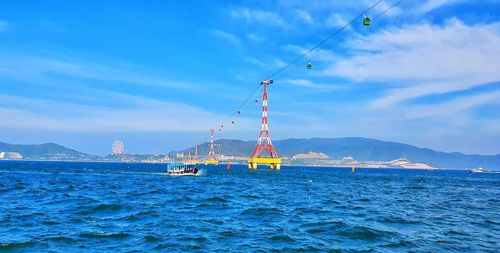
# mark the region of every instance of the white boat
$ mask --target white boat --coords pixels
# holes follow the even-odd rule
[[[472,169],[471,168],[470,173],[483,173],[486,171],[481,167],[480,167],[476,169]]]
[[[176,176],[195,175],[199,175],[199,169],[198,169],[196,164],[181,164],[171,163],[167,165],[167,169],[165,172],[167,175]]]

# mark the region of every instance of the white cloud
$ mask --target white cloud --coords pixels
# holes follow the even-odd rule
[[[331,27],[342,27],[346,25],[351,21],[346,18],[346,17],[340,14],[336,13],[329,15],[325,22],[326,26]]]
[[[309,50],[308,48],[297,45],[292,44],[288,44],[284,46],[283,49],[299,54],[303,54],[307,52]]]
[[[283,27],[287,27],[287,25],[283,18],[278,14],[274,12],[266,11],[252,10],[248,8],[241,8],[237,9],[230,10],[230,16],[234,18],[241,19],[245,20],[245,22],[250,23],[257,23],[272,26]]]
[[[464,2],[464,0],[428,0],[424,3],[419,5],[419,7],[415,9],[415,12],[418,13],[423,14],[431,11],[438,8],[442,7],[442,6],[454,4],[460,2]]]
[[[453,99],[453,100],[430,105],[417,105],[409,106],[404,109],[405,113],[405,118],[409,119],[428,118],[436,118],[451,117],[462,114],[472,109],[486,104],[500,106],[500,91],[496,91],[494,92],[487,92],[480,94],[465,96]],[[497,133],[500,134],[500,131]]]
[[[260,42],[264,41],[264,38],[263,37],[258,35],[254,33],[247,33],[246,35],[249,40],[256,42]]]
[[[66,77],[86,78],[104,81],[115,82],[132,83],[144,86],[156,86],[173,88],[178,89],[190,89],[193,85],[186,83],[169,81],[166,77],[147,73],[140,72],[141,67],[129,64],[103,64],[77,58],[65,56],[60,57],[56,56],[38,55],[33,54],[28,56],[18,53],[0,53],[0,79],[4,79],[28,82],[31,84],[41,83],[38,81],[45,81],[49,83],[55,80],[62,80]]]
[[[220,30],[214,30],[213,29],[212,34],[229,42],[233,44],[238,45],[241,43],[240,39],[234,35],[230,33],[225,32]]]
[[[212,113],[197,107],[182,103],[167,102],[110,92],[103,95],[114,103],[126,102],[128,106],[116,108],[112,107],[82,105],[68,102],[10,96],[0,96],[0,113],[2,117],[0,128],[13,129],[19,128],[24,129],[40,129],[64,131],[97,132],[103,132],[150,131],[207,131],[211,126],[215,126],[225,118],[225,116]],[[238,122],[240,126],[248,125],[248,120],[240,118]]]
[[[263,67],[267,66],[267,64],[263,61],[253,57],[246,57],[245,60],[246,61],[250,63],[258,66]]]
[[[312,17],[308,12],[301,10],[300,10],[296,12],[298,18],[304,22],[304,23],[309,24],[313,24],[314,22],[313,18]]]
[[[284,62],[284,61],[279,58],[275,58],[272,63],[273,63],[273,65],[279,68],[280,68],[284,67],[287,63]]]
[[[330,62],[339,60],[339,56],[338,56],[330,50],[325,49],[321,47],[315,50],[314,50],[307,55],[304,59],[304,60],[309,59],[312,61],[323,61]],[[288,44],[283,47],[283,49],[294,53],[300,55],[304,54],[308,52],[312,46],[307,47],[298,45]],[[329,43],[325,43],[327,48],[332,45],[336,45]],[[337,42],[332,42],[335,43],[339,43]]]
[[[285,85],[290,84],[296,86],[305,88],[310,89],[315,89],[325,91],[331,91],[338,90],[342,89],[338,86],[335,86],[331,84],[319,84],[307,79],[290,79],[281,81]]]
[[[497,57],[500,53],[500,23],[468,26],[456,20],[452,20],[443,26],[423,24],[391,29],[356,40],[352,43],[353,49],[357,52],[355,56],[332,64],[324,73],[330,76],[338,76],[361,82],[383,82],[392,83],[398,87],[391,90],[388,95],[376,101],[375,105],[382,107],[389,106],[399,102],[413,98],[434,94],[441,94],[456,91],[465,90],[489,83],[500,81],[500,62]]]

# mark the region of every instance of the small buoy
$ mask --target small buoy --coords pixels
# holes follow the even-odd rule
[[[227,171],[231,170],[230,161],[231,160],[228,160],[228,164],[227,165],[226,170],[229,170]]]

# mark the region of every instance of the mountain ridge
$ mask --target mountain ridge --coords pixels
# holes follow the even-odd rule
[[[425,163],[434,167],[443,168],[454,168],[461,169],[483,167],[489,167],[500,168],[500,154],[494,155],[465,154],[458,152],[451,152],[449,153],[392,141],[385,141],[362,137],[345,137],[341,138],[291,138],[272,142],[280,156],[290,157],[300,154],[305,154],[312,152],[323,153],[334,159],[340,159],[347,156],[350,156],[359,161],[389,161],[404,157],[414,162],[418,162]],[[214,142],[222,146],[215,151],[223,155],[248,156],[252,151],[255,146],[255,141],[247,141],[227,139],[221,139]],[[204,142],[199,148],[202,154],[207,153],[209,142]],[[194,152],[194,147],[179,151],[175,151],[168,153],[171,154],[177,152]]]
[[[11,144],[3,142],[0,142],[0,152],[16,152],[20,153],[23,157],[23,159],[41,159],[45,160],[50,159],[59,160],[89,160],[96,159],[98,156],[83,153],[63,146],[52,142],[45,143],[39,144]]]
[[[392,141],[385,141],[362,137],[345,137],[341,138],[289,138],[272,142],[281,157],[291,157],[312,152],[325,154],[332,159],[341,159],[345,157],[351,157],[359,161],[390,161],[402,158],[407,158],[413,162],[424,163],[437,168],[467,169],[481,167],[498,170],[500,169],[500,154],[494,155],[465,154],[458,152],[444,152]],[[0,142],[0,152],[20,152],[24,159],[38,160],[68,160],[97,161],[117,159],[122,159],[122,157],[97,156],[80,152],[52,142],[40,144],[11,144]],[[228,156],[234,156],[247,157],[254,149],[256,142],[236,139],[219,139],[214,142],[221,145],[216,148],[216,153]],[[209,151],[209,142],[199,145],[199,154],[202,159]],[[194,153],[195,146],[179,151],[172,151],[168,153],[169,157],[174,158],[176,153]],[[147,154],[140,157],[156,157]]]

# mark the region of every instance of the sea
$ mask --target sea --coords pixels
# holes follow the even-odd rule
[[[272,171],[264,166],[253,172],[242,165],[232,165],[230,171],[226,170],[226,165],[212,166],[201,166],[202,175],[177,177],[164,175],[166,164],[2,161],[0,165],[0,252],[253,252],[500,252],[500,174],[473,173],[449,170],[371,169],[358,169],[353,174],[350,168],[284,167],[279,171]]]

